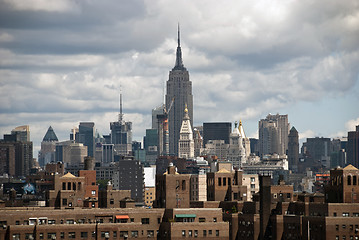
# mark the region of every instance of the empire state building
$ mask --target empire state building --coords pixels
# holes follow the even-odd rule
[[[169,72],[169,78],[167,82],[166,103],[166,107],[168,110],[172,102],[172,107],[168,115],[169,139],[169,149],[170,155],[178,156],[178,144],[180,136],[180,131],[182,122],[184,115],[184,110],[187,105],[188,113],[191,122],[191,126],[193,126],[193,102],[192,87],[192,83],[189,79],[189,73],[183,64],[182,57],[180,42],[180,31],[178,26],[178,43],[176,55],[176,60],[174,68]]]

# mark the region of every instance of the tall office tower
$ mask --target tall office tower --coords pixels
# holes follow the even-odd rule
[[[359,125],[357,126],[356,127],[356,131],[352,131],[348,132],[347,153],[347,163],[351,164],[356,167],[358,168],[359,166]]]
[[[129,156],[132,149],[132,122],[125,122],[123,118],[122,105],[122,94],[120,94],[120,110],[119,117],[117,122],[112,122],[110,123],[111,135],[111,143],[114,144],[116,155]]]
[[[331,142],[330,138],[317,137],[315,138],[307,138],[307,141],[303,143],[302,152],[302,153],[305,157],[305,161],[300,165],[303,165],[302,171],[306,169],[303,167],[309,167],[313,169],[327,168],[328,170],[330,167],[330,156],[332,152]]]
[[[244,163],[245,161],[246,156],[245,149],[243,146],[243,139],[241,135],[238,127],[237,122],[235,122],[235,126],[232,133],[230,135],[230,139],[227,157],[227,160],[232,163],[233,167],[237,168],[238,170],[241,166],[243,161]]]
[[[78,139],[76,139],[76,142],[81,143],[83,143],[84,146],[87,146],[87,155],[93,157],[95,156],[95,124],[92,122],[80,122],[78,135]]]
[[[299,152],[299,138],[298,131],[294,128],[296,127],[292,127],[288,136],[288,159],[289,169],[293,171],[293,172],[297,172],[298,170]]]
[[[172,106],[171,111],[169,111],[168,122],[169,126],[169,151],[171,155],[178,156],[178,144],[181,125],[184,114],[183,109],[187,103],[188,113],[190,118],[191,126],[193,126],[193,102],[192,87],[192,83],[189,79],[189,74],[187,70],[183,65],[181,49],[180,44],[180,32],[178,27],[178,43],[176,57],[176,62],[174,68],[170,71],[169,75],[169,79],[167,82],[166,105],[166,109],[170,109],[171,104]]]
[[[44,166],[49,163],[55,161],[56,144],[58,141],[58,139],[52,127],[50,126],[47,131],[41,143],[41,149],[39,152],[39,158],[38,156],[40,166]]]
[[[186,159],[190,158],[194,158],[194,143],[192,127],[190,122],[190,118],[188,112],[187,105],[184,111],[184,115],[180,131],[180,138],[178,144],[178,156],[181,158],[186,158]]]
[[[30,142],[30,136],[29,125],[23,125],[25,126],[21,126],[17,127],[11,131],[12,136],[13,135],[16,135],[17,139],[17,141],[22,142]]]
[[[70,166],[77,166],[83,163],[84,163],[84,158],[87,156],[88,152],[88,147],[81,143],[76,143],[70,140],[68,141],[59,142],[56,144],[55,161],[58,162],[63,162],[65,166],[65,167]]]
[[[239,129],[240,134],[242,138],[242,139],[243,146],[245,150],[245,155],[246,157],[250,156],[251,150],[251,146],[249,138],[246,137],[242,123],[242,121],[240,120],[238,129]]]
[[[166,104],[161,104],[161,105],[153,109],[152,110],[152,129],[159,129],[158,124],[159,124],[158,121],[157,115],[160,115],[164,113],[165,105]]]
[[[203,123],[203,145],[205,146],[208,142],[210,140],[224,140],[224,144],[229,144],[229,136],[231,132],[232,128],[232,126],[230,122],[215,122],[211,123]]]
[[[288,138],[289,130],[288,115],[278,115],[280,114],[273,115],[269,114],[266,118],[259,121],[259,152],[261,156],[267,154],[271,154],[276,153],[280,155],[286,154],[286,151],[288,147]]]

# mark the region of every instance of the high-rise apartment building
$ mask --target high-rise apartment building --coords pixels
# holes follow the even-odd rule
[[[280,114],[273,115],[269,114],[266,118],[259,121],[259,150],[260,156],[276,153],[280,155],[286,154],[286,150],[288,149],[288,138],[289,130],[288,115],[278,115]]]
[[[296,127],[292,127],[288,136],[288,159],[289,169],[295,172],[299,171],[298,170],[299,152],[299,138],[298,131],[294,128]]]
[[[169,78],[167,82],[166,105],[166,109],[169,109],[172,104],[171,110],[168,115],[169,139],[169,154],[177,156],[178,154],[178,143],[180,134],[180,130],[182,121],[184,114],[183,110],[187,104],[187,106],[191,124],[193,127],[193,102],[192,87],[192,83],[189,78],[189,73],[184,66],[182,59],[182,55],[180,43],[180,33],[178,28],[178,43],[176,56],[176,60],[174,68],[169,72]]]
[[[359,125],[357,126],[356,127],[356,131],[352,131],[348,132],[347,152],[347,162],[358,168],[359,166]]]

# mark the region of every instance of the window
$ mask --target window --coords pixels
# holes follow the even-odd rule
[[[159,225],[161,222],[161,218],[157,218],[158,222]]]
[[[355,226],[351,225],[350,226],[350,230],[353,230],[353,227]]]
[[[48,239],[56,239],[56,233],[48,233],[47,238]]]
[[[291,193],[287,193],[287,198],[291,198]]]
[[[62,190],[66,190],[66,183],[62,183]]]
[[[141,218],[141,223],[144,224],[149,224],[150,221],[149,218]]]
[[[154,231],[152,230],[147,230],[147,237],[149,238],[153,238],[154,236]]]
[[[250,182],[255,182],[255,177],[251,177],[250,180]]]
[[[182,180],[182,190],[186,190],[186,181],[184,180]]]
[[[54,220],[48,220],[48,224],[51,224],[49,225],[54,224],[57,222]]]
[[[334,211],[333,216],[336,217],[337,215],[336,211],[335,213]]]
[[[223,181],[223,186],[226,186],[226,178],[224,176]]]
[[[117,231],[113,231],[113,237],[116,238],[117,236]]]
[[[182,230],[182,237],[185,237],[186,235],[186,230]]]
[[[221,183],[222,180],[219,176],[218,181],[218,186],[219,186],[223,185]]]
[[[227,178],[228,184],[229,187],[231,184],[231,179],[229,178]]]
[[[207,236],[207,230],[203,230],[203,235],[204,237]]]
[[[74,224],[74,220],[72,219],[67,219],[66,222],[66,224]]]
[[[349,213],[347,212],[343,212],[342,215],[344,217],[349,217]]]
[[[206,219],[204,218],[199,218],[199,222],[206,222]]]
[[[20,225],[20,221],[16,221],[15,224],[16,225]]]
[[[33,233],[26,233],[25,235],[25,239],[34,239],[34,237]]]
[[[120,231],[120,237],[128,237],[128,231]]]
[[[14,237],[11,239],[16,240],[20,240],[20,234],[17,233],[12,235]]]
[[[60,238],[63,239],[65,238],[65,236],[64,232],[60,232]]]
[[[131,236],[137,238],[138,236],[138,231],[131,231]]]
[[[216,236],[219,236],[219,230],[216,230]]]
[[[252,190],[253,189],[255,188],[255,184],[251,184],[250,186]]]
[[[65,198],[62,199],[62,204],[63,206],[67,206],[67,199]]]
[[[133,222],[134,222],[134,218],[130,218],[130,221]]]
[[[336,229],[338,232],[339,228],[339,225],[336,225]]]
[[[359,213],[358,212],[354,212],[353,215],[353,217],[359,217]]]
[[[217,222],[217,218],[213,218],[213,222]]]
[[[67,182],[69,183],[67,184],[68,186],[67,185],[67,190],[71,190],[71,182]]]
[[[347,176],[347,185],[351,185],[351,176],[349,176],[351,175]]]
[[[188,236],[191,237],[192,237],[192,230],[189,230],[188,232]]]
[[[81,238],[86,238],[86,240],[88,236],[88,232],[81,232]]]
[[[69,232],[68,234],[68,238],[72,238],[75,239],[76,237],[76,236],[75,232]]]
[[[93,196],[96,195],[96,190],[92,190],[91,193]]]
[[[353,185],[357,185],[357,176],[353,176]]]
[[[198,237],[198,230],[194,230],[194,237]]]
[[[212,230],[208,230],[208,234],[211,235],[212,235]]]
[[[110,203],[111,205],[114,204],[114,199],[110,199]]]
[[[342,228],[345,229],[346,227],[345,223],[344,225],[343,223]]]

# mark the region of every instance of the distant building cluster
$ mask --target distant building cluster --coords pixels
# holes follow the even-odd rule
[[[109,133],[104,135],[99,133],[94,122],[83,122],[69,131],[69,139],[60,141],[51,126],[46,130],[37,159],[33,155],[33,145],[30,139],[30,129],[28,125],[16,127],[0,141],[0,239],[122,239],[135,238],[180,239],[188,238],[219,239],[359,239],[359,125],[345,137],[332,139],[323,137],[307,138],[300,148],[298,131],[294,126],[290,127],[288,115],[269,114],[258,123],[258,138],[247,138],[242,120],[231,122],[206,122],[198,126],[193,125],[194,117],[192,87],[188,70],[184,67],[180,42],[179,28],[175,65],[169,73],[164,103],[153,109],[151,129],[147,129],[142,143],[132,139],[132,122],[124,120],[122,105],[122,94],[120,94],[120,112],[116,121],[109,123]]]

